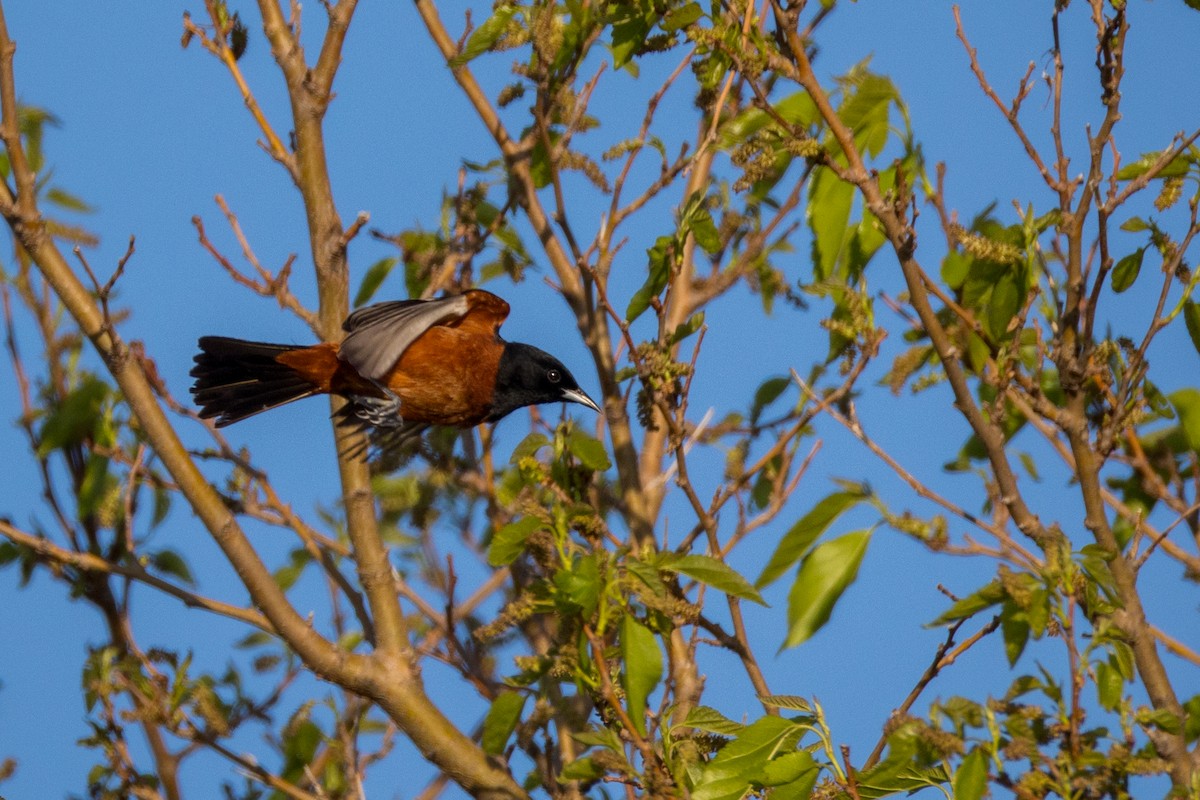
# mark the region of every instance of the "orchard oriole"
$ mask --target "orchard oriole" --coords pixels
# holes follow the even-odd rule
[[[344,415],[374,429],[373,435],[383,435],[389,446],[431,425],[465,428],[485,422],[495,422],[520,407],[551,402],[576,402],[600,412],[563,363],[531,345],[503,341],[498,332],[510,309],[506,301],[486,291],[474,290],[436,300],[405,300],[381,303],[356,310],[342,323],[347,336],[339,343],[299,346],[253,342],[216,336],[201,337],[192,375],[196,380],[191,390],[202,417],[222,427],[271,408],[314,394],[331,393],[348,399]]]

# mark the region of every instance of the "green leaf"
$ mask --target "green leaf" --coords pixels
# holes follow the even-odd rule
[[[721,239],[717,228],[707,207],[703,206],[704,196],[697,194],[696,200],[684,218],[681,227],[686,230],[691,232],[697,244],[706,252],[710,254],[718,252],[721,247]]]
[[[807,714],[811,714],[813,710],[811,705],[808,700],[802,697],[793,695],[764,695],[757,697],[762,704],[784,709],[798,711]]]
[[[671,264],[675,257],[675,238],[671,236],[663,236],[658,238],[653,246],[648,249],[649,269],[647,280],[631,299],[626,311],[626,322],[632,322],[648,308],[651,302],[667,285]]]
[[[238,649],[247,649],[266,645],[275,641],[274,637],[270,634],[263,631],[255,631],[248,634],[233,645]]]
[[[1030,633],[1030,625],[1024,612],[1010,600],[1005,602],[1001,616],[1001,628],[1004,641],[1005,652],[1010,666],[1015,666],[1028,641]]]
[[[703,326],[705,316],[705,312],[701,311],[692,315],[685,321],[679,324],[669,338],[668,344],[672,346],[682,341],[693,334]]]
[[[752,424],[757,423],[763,411],[771,404],[780,397],[791,384],[790,378],[783,376],[777,376],[768,379],[759,386],[755,393],[750,412],[750,419]]]
[[[881,763],[858,774],[858,795],[865,800],[912,793],[924,787],[943,786],[951,781],[951,777],[944,766],[925,767],[917,766],[925,761],[928,744],[924,743],[925,734],[918,732],[917,726],[910,723],[902,725],[888,737],[887,755]]]
[[[751,136],[769,125],[774,124],[775,116],[757,108],[751,106],[721,126],[720,139],[720,147],[725,150],[733,150]],[[805,92],[797,92],[773,105],[774,112],[787,122],[806,127],[811,125],[817,118],[816,108],[810,96]]]
[[[784,649],[798,646],[816,633],[828,620],[836,603],[849,585],[854,581],[870,540],[870,531],[857,531],[817,546],[803,561],[789,595],[788,633],[783,645]]]
[[[550,439],[544,434],[535,432],[524,438],[514,449],[510,457],[510,464],[518,464],[522,459],[533,456],[542,448],[550,444]]]
[[[1118,180],[1131,180],[1146,174],[1162,155],[1162,151],[1143,154],[1137,161],[1124,166],[1118,171],[1116,176]],[[1171,160],[1155,177],[1161,179],[1185,176],[1187,171],[1190,158],[1187,153],[1178,155]]]
[[[503,753],[510,737],[515,729],[526,701],[526,694],[514,691],[502,691],[492,703],[484,720],[481,741],[484,751],[491,755],[499,755]]]
[[[1169,733],[1179,734],[1182,730],[1182,724],[1180,718],[1167,708],[1158,709],[1142,708],[1135,715],[1136,721],[1143,726],[1152,726]]]
[[[1022,296],[1013,271],[1007,271],[994,284],[990,300],[986,307],[985,326],[993,340],[1000,340],[1007,337],[1010,323],[1019,312],[1022,304]]]
[[[1200,452],[1200,390],[1192,388],[1185,388],[1172,393],[1167,397],[1175,410],[1189,447],[1196,452]]]
[[[283,746],[285,761],[283,776],[288,780],[298,782],[303,775],[306,768],[310,766],[324,737],[320,728],[312,720],[305,719],[297,724],[289,725],[289,735],[284,739]]]
[[[383,281],[400,260],[396,257],[387,257],[378,261],[369,268],[363,278],[354,299],[354,308],[360,307],[372,298]]]
[[[692,728],[725,736],[733,736],[745,729],[745,725],[729,719],[714,709],[704,706],[696,706],[690,710],[681,727]]]
[[[842,181],[829,169],[821,168],[814,171],[810,184],[808,211],[809,226],[813,234],[812,247],[812,261],[814,268],[814,281],[820,282],[834,277],[839,257],[848,236],[850,215],[855,195],[854,185]]]
[[[495,11],[495,13],[472,33],[461,53],[451,58],[448,63],[451,68],[460,68],[470,61],[488,51],[508,29],[509,24],[518,9],[512,6],[503,6]]]
[[[14,543],[8,540],[0,541],[0,567],[17,560],[21,555],[21,549]]]
[[[159,571],[176,577],[188,585],[194,585],[194,579],[186,562],[181,555],[171,549],[163,549],[151,555],[150,563]]]
[[[299,548],[291,551],[289,563],[275,571],[274,578],[279,588],[285,591],[291,588],[299,578],[311,560],[311,556],[305,549]]]
[[[1018,457],[1026,471],[1035,482],[1040,482],[1040,477],[1035,460],[1030,453],[1022,451],[1018,453]]]
[[[488,563],[495,567],[505,566],[510,564],[518,558],[524,551],[525,541],[536,531],[543,527],[544,523],[537,516],[526,516],[502,526],[493,536],[488,549]]]
[[[565,765],[559,777],[565,781],[574,780],[585,781],[596,780],[604,776],[606,770],[589,756],[577,759]]]
[[[551,160],[551,152],[563,135],[558,130],[550,130],[547,137],[550,141],[550,150],[542,137],[538,137],[530,151],[530,173],[536,188],[540,189],[550,185],[553,180],[555,166]]]
[[[1188,332],[1195,350],[1200,354],[1200,305],[1190,300],[1185,300],[1182,311],[1186,326]]]
[[[1119,670],[1107,662],[1097,662],[1095,666],[1098,700],[1103,708],[1111,711],[1116,710],[1122,699],[1124,688],[1124,680]]]
[[[78,386],[68,393],[61,403],[52,409],[39,429],[38,456],[44,458],[55,450],[82,442],[93,434],[99,424],[103,406],[109,395],[109,387],[95,376],[84,374]]]
[[[981,748],[975,747],[965,758],[955,773],[953,784],[955,800],[979,800],[983,797],[987,787],[988,774],[986,753]]]
[[[740,574],[719,559],[704,555],[693,554],[682,556],[672,556],[661,564],[662,568],[685,575],[715,588],[731,596],[750,600],[761,605],[767,605],[756,588]]]
[[[1151,226],[1146,221],[1139,217],[1135,216],[1120,225],[1120,229],[1129,232],[1139,232],[1149,230]]]
[[[947,624],[969,617],[983,610],[1001,602],[1006,596],[1003,586],[998,580],[994,580],[970,595],[959,599],[945,612],[930,624],[936,626]]]
[[[1189,745],[1195,742],[1200,736],[1200,695],[1195,695],[1183,704],[1183,708],[1186,714],[1184,731],[1186,740]]]
[[[1112,271],[1111,284],[1112,290],[1117,293],[1122,293],[1131,287],[1137,278],[1141,268],[1146,247],[1143,247],[1124,257],[1118,261]]]
[[[770,760],[764,765],[761,782],[764,786],[774,787],[769,796],[775,800],[782,797],[808,798],[819,774],[820,768],[810,753],[804,750],[795,750]]]
[[[853,490],[833,493],[823,499],[786,533],[755,584],[760,589],[773,582],[799,560],[814,542],[843,512],[862,501],[869,495],[864,487]]]
[[[586,618],[591,616],[597,608],[602,587],[597,554],[575,559],[569,569],[562,569],[554,575],[554,583],[558,593],[557,599],[562,610],[566,613],[577,613]]]
[[[673,9],[666,14],[660,23],[660,28],[665,32],[669,33],[688,26],[700,19],[704,14],[698,2],[689,2],[684,5]]]
[[[868,72],[861,65],[842,81],[850,87],[845,100],[839,109],[839,115],[846,126],[854,131],[855,142],[860,150],[865,150],[872,157],[878,157],[887,143],[888,134],[891,130],[889,112],[892,102],[899,103],[899,95],[894,85],[888,78]]]
[[[78,489],[78,513],[81,518],[89,517],[101,509],[108,498],[118,490],[118,480],[109,471],[109,458],[92,451],[88,456],[83,479]]]
[[[638,48],[644,44],[654,20],[653,15],[647,15],[637,3],[614,4],[619,15],[612,20],[611,27],[613,66],[618,69],[624,67],[630,60]]]
[[[567,446],[570,452],[587,468],[594,471],[602,472],[610,468],[611,464],[603,443],[579,429],[573,429],[567,437]]]
[[[52,187],[46,191],[45,197],[49,202],[63,209],[84,213],[90,213],[94,211],[94,207],[90,205],[77,196],[62,189],[56,187]]]
[[[766,763],[788,744],[788,739],[798,739],[801,729],[790,721],[768,715],[743,729],[737,738],[725,745],[709,763],[705,764],[691,793],[692,800],[740,800],[753,785],[762,781]]]
[[[623,664],[622,685],[625,692],[628,713],[634,724],[643,735],[647,734],[645,720],[647,697],[660,681],[663,671],[662,658],[656,636],[628,613],[622,620],[620,640],[621,658]]]

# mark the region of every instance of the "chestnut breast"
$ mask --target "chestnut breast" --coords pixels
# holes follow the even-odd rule
[[[504,345],[493,333],[483,335],[469,325],[432,327],[409,346],[389,376],[386,384],[401,398],[401,414],[406,421],[465,426],[481,423],[490,412],[499,364]]]

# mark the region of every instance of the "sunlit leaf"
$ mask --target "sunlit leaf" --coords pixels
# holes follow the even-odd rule
[[[830,169],[816,169],[810,181],[809,201],[807,208],[809,226],[812,233],[812,260],[814,272],[814,281],[818,282],[832,278],[835,274],[839,255],[847,238],[851,209],[856,195],[853,185],[840,180]]]
[[[801,729],[790,721],[777,717],[767,716],[744,728],[733,741],[725,745],[712,760],[705,765],[691,793],[692,800],[740,800],[753,785],[762,781],[766,763],[790,741],[797,739]]]
[[[494,567],[505,566],[512,563],[523,553],[526,540],[533,533],[541,528],[544,523],[535,516],[525,516],[500,528],[493,536],[488,549],[488,563]]]
[[[676,257],[674,236],[663,236],[658,238],[653,246],[647,251],[649,259],[649,273],[646,281],[630,300],[626,312],[625,317],[628,322],[633,322],[649,307],[651,302],[666,287],[673,261]]]
[[[705,316],[705,312],[701,311],[692,315],[685,321],[679,324],[669,338],[668,344],[673,345],[677,344],[693,334],[703,326]]]
[[[1200,390],[1192,388],[1185,388],[1169,394],[1169,399],[1177,414],[1189,446],[1193,451],[1200,452]]]
[[[985,320],[987,331],[992,338],[998,340],[1003,338],[1007,335],[1010,324],[1020,311],[1023,299],[1014,274],[1010,271],[1006,273],[994,284],[990,300],[987,304]]]
[[[78,489],[78,513],[81,518],[87,518],[101,510],[105,502],[118,488],[117,478],[109,472],[109,458],[93,452],[88,455],[83,479]]]
[[[61,208],[72,211],[84,213],[90,213],[94,211],[94,207],[90,205],[85,201],[77,196],[67,191],[57,187],[50,187],[45,194],[45,199],[51,203]]]
[[[979,800],[983,797],[987,787],[988,774],[986,753],[980,748],[976,746],[965,758],[955,773],[953,784],[955,800]]]
[[[972,616],[980,611],[1002,602],[1006,595],[1002,584],[997,580],[989,583],[982,588],[971,594],[958,600],[931,624],[936,626],[946,624]]]
[[[596,780],[605,775],[606,771],[604,767],[598,764],[589,756],[577,759],[565,765],[560,773],[559,778],[564,781],[575,780],[583,781]]]
[[[503,753],[510,737],[515,729],[526,701],[526,694],[514,691],[502,691],[492,703],[484,719],[481,742],[484,751],[491,755],[498,755]]]
[[[39,429],[38,456],[43,457],[62,447],[78,444],[91,435],[99,421],[102,407],[109,395],[109,387],[93,375],[84,375],[79,384],[64,399],[61,403],[53,408]]]
[[[395,257],[386,257],[378,261],[369,268],[365,274],[354,299],[354,307],[362,306],[372,298],[383,281],[400,260]]]
[[[1028,641],[1030,633],[1030,626],[1024,612],[1010,600],[1005,602],[1001,614],[1001,629],[1003,637],[1005,653],[1010,666],[1015,666]]]
[[[774,122],[776,114],[789,123],[806,127],[812,124],[817,118],[816,106],[807,92],[797,92],[774,104],[772,114],[752,106],[743,111],[721,126],[720,146],[727,150],[735,148],[751,136]]]
[[[671,10],[665,15],[660,23],[660,28],[665,32],[671,32],[685,27],[699,20],[703,15],[703,11],[698,2],[689,2]]]
[[[868,495],[865,489],[836,492],[827,496],[789,529],[780,542],[755,584],[760,589],[770,584],[785,572],[802,557],[816,539],[845,511],[864,500]]]
[[[558,593],[556,598],[563,613],[577,613],[585,618],[590,617],[596,610],[602,587],[597,554],[592,554],[574,559],[570,568],[562,569],[555,573],[553,581]]]
[[[820,767],[810,753],[804,750],[794,750],[772,759],[764,765],[761,782],[764,786],[771,787],[770,797],[776,800],[805,799],[809,798],[820,772]]]
[[[660,565],[665,569],[686,575],[732,596],[750,600],[761,605],[766,605],[758,590],[741,575],[719,559],[699,554],[692,554],[668,558]]]
[[[1113,667],[1110,663],[1101,661],[1095,664],[1096,686],[1099,701],[1102,707],[1108,710],[1115,710],[1120,703],[1124,692],[1124,680],[1119,670]]]
[[[1111,285],[1114,292],[1121,293],[1130,288],[1136,280],[1140,272],[1146,248],[1143,247],[1121,258],[1112,269]]]
[[[645,717],[647,698],[660,681],[663,672],[662,657],[656,636],[630,614],[622,618],[620,641],[622,668],[622,685],[625,692],[628,713],[634,724],[642,734],[646,733]]]
[[[805,698],[793,695],[763,695],[758,698],[761,703],[778,708],[802,712],[808,714],[813,712],[811,703]]]
[[[613,67],[621,68],[628,63],[639,47],[643,45],[654,21],[653,13],[646,13],[638,3],[614,4],[615,15],[611,23]]]
[[[591,470],[601,472],[610,468],[611,464],[603,443],[579,429],[573,429],[567,437],[567,446],[572,455],[585,467]]]
[[[510,464],[518,464],[522,459],[534,456],[540,449],[549,445],[551,440],[544,434],[539,432],[534,432],[525,437],[514,449],[510,457]]]
[[[1131,180],[1145,175],[1162,156],[1162,151],[1143,154],[1137,161],[1125,165],[1117,172],[1116,179],[1121,180]],[[1163,178],[1181,177],[1186,175],[1190,159],[1188,155],[1184,153],[1176,156],[1154,177]]]
[[[804,559],[789,595],[788,632],[782,647],[786,649],[797,646],[807,640],[827,622],[835,605],[848,586],[854,581],[870,540],[870,531],[857,531],[827,542],[818,546]]]
[[[486,52],[505,34],[510,22],[517,11],[517,7],[505,5],[495,10],[492,16],[473,31],[461,53],[449,59],[449,65],[454,69],[462,66]]]
[[[1186,327],[1195,350],[1200,354],[1200,305],[1190,300],[1184,302],[1182,314],[1184,318]]]
[[[682,726],[726,736],[731,736],[735,735],[744,729],[745,725],[729,719],[714,709],[704,706],[696,706],[690,710]]]

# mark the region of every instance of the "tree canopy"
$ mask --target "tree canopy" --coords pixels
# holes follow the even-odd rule
[[[9,489],[0,503],[0,576],[10,657],[0,662],[0,706],[21,709],[0,732],[0,793],[36,786],[86,797],[356,798],[370,796],[791,798],[1196,796],[1200,791],[1200,647],[1193,618],[1200,565],[1200,317],[1191,245],[1200,228],[1200,122],[1182,56],[1200,20],[1193,3],[1080,0],[1020,8],[820,2],[544,2],[483,5],[205,1],[90,23],[81,7],[58,18],[0,3],[0,205],[13,245],[0,264],[8,376],[2,388]],[[504,335],[555,352],[603,408],[603,416],[545,405],[472,430],[432,429],[412,451],[376,455],[339,412],[344,399],[308,400],[221,430],[199,417],[186,392],[197,335],[337,343],[347,314],[374,301],[458,294],[481,286],[513,306]],[[40,714],[66,721],[51,740],[25,739]]]

